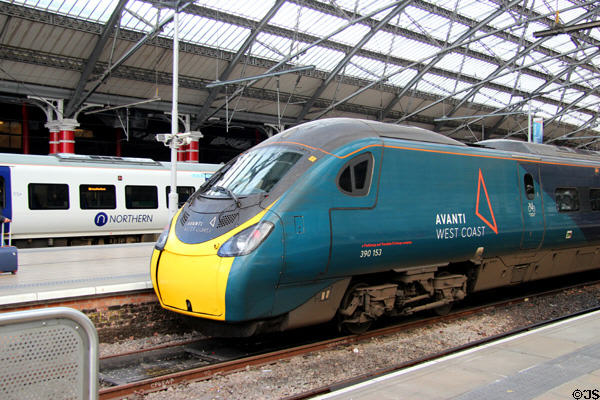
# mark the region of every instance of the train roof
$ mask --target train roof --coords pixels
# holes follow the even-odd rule
[[[262,143],[266,145],[285,142],[293,142],[319,148],[328,151],[332,151],[344,145],[360,139],[376,137],[399,139],[413,141],[434,143],[457,146],[466,146],[465,144],[441,134],[421,128],[412,126],[391,124],[369,120],[346,118],[329,118],[305,123],[286,130]]]
[[[0,164],[18,164],[64,166],[101,167],[147,169],[157,169],[161,170],[170,168],[170,162],[155,161],[149,158],[139,158],[74,154],[62,153],[50,155],[29,155],[6,153],[0,153]],[[184,170],[196,171],[204,169],[212,171],[216,170],[220,165],[213,164],[193,163],[177,162],[177,169]]]
[[[522,153],[530,155],[539,156],[565,157],[575,159],[594,161],[600,161],[600,153],[595,151],[571,148],[569,147],[525,142],[516,140],[502,139],[490,139],[474,143],[478,146],[517,153]]]

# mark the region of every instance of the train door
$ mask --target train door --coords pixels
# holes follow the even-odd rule
[[[338,191],[330,211],[331,237],[329,260],[326,273],[335,275],[346,274],[352,269],[366,265],[360,256],[365,257],[365,244],[381,238],[372,238],[372,233],[378,230],[373,226],[378,223],[375,217],[378,194],[378,184],[381,166],[383,147],[372,147],[367,151],[357,154],[340,166],[336,181]],[[373,259],[381,249],[375,249],[375,255],[371,250],[370,254]]]
[[[10,168],[5,166],[0,166],[0,213],[4,216],[12,219],[11,183],[10,174]],[[10,224],[4,227],[10,230]]]
[[[523,225],[523,231],[521,245],[521,249],[535,249],[541,247],[545,232],[545,221],[543,205],[542,185],[540,178],[539,166],[531,163],[519,163],[518,172],[519,183],[521,198]]]

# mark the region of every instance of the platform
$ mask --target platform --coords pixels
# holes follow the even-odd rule
[[[600,397],[600,311],[563,321],[521,334],[415,366],[321,396],[317,399],[400,399],[405,400],[420,399],[493,400],[532,399],[539,400],[596,399]]]
[[[35,301],[41,301],[107,293],[113,293],[152,288],[149,274],[151,253],[154,243],[135,243],[126,244],[62,247],[39,249],[18,249],[19,263],[18,272],[14,275],[8,273],[0,274],[0,305],[17,304]]]

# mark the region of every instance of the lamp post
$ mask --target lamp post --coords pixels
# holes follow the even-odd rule
[[[177,182],[177,153],[178,141],[174,140],[178,132],[178,82],[179,42],[179,3],[178,1],[175,7],[174,22],[173,62],[172,83],[172,101],[171,124],[171,130],[172,140],[170,141],[171,153],[171,181],[170,190],[168,198],[170,216],[173,217],[177,211],[178,207]]]

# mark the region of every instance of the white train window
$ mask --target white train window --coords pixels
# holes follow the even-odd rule
[[[116,209],[116,202],[115,185],[98,185],[90,184],[88,185],[80,185],[79,189],[80,195],[80,209]]]
[[[69,209],[69,201],[68,184],[63,184],[30,183],[28,186],[28,194],[29,208],[32,210]]]
[[[125,188],[126,209],[158,209],[158,197],[157,193],[158,191],[156,186],[141,186],[127,185]]]

